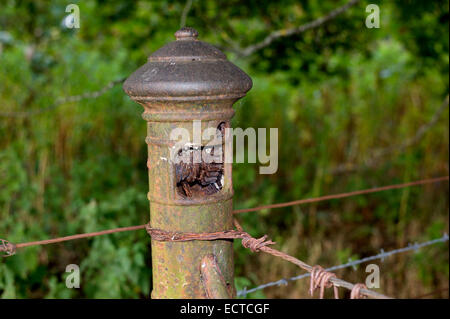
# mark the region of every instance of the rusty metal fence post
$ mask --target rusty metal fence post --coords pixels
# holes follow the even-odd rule
[[[196,125],[204,132],[208,127],[223,133],[225,127],[230,127],[230,121],[234,113],[232,105],[252,87],[252,81],[242,70],[227,60],[225,55],[213,46],[197,39],[198,32],[191,28],[182,28],[175,33],[176,40],[159,49],[148,58],[148,62],[133,73],[123,84],[124,91],[135,101],[144,107],[143,119],[147,121],[148,166],[149,180],[150,222],[152,227],[168,231],[204,233],[233,229],[232,214],[232,163],[189,163],[174,161],[173,155],[192,159],[196,151],[204,150],[212,138],[203,136],[199,142],[195,143]],[[215,298],[234,297],[236,293],[233,282],[234,270],[232,242],[227,240],[180,242],[164,242],[152,240],[152,263],[153,285],[152,298]],[[181,147],[171,137],[171,132],[180,128],[189,131],[190,142]]]

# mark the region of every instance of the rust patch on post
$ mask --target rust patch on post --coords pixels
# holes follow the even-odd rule
[[[200,266],[200,270],[201,278],[207,297],[211,299],[229,299],[233,297],[232,292],[226,282],[223,276],[216,259],[214,255],[210,254],[203,258]]]

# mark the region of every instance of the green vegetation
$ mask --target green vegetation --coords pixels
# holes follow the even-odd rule
[[[431,119],[449,91],[449,1],[363,1],[323,26],[300,34],[281,38],[247,57],[241,57],[231,48],[248,46],[260,41],[272,31],[301,25],[324,15],[346,1],[281,0],[277,1],[194,1],[187,15],[187,25],[197,28],[202,40],[218,45],[229,57],[253,78],[254,88],[237,104],[233,127],[275,127],[279,129],[279,169],[275,175],[258,175],[258,164],[235,164],[233,172],[236,209],[410,181],[427,177],[449,175],[449,147],[448,106],[423,136],[407,147],[399,147]],[[146,223],[148,218],[145,123],[140,117],[142,109],[127,97],[118,85],[98,98],[66,103],[45,112],[26,117],[0,116],[0,237],[13,242],[23,242]],[[179,27],[185,1],[70,1],[80,6],[81,29],[67,29],[62,26],[67,1],[5,1],[0,2],[0,113],[30,111],[51,107],[56,99],[98,90],[113,80],[126,77],[146,61],[148,55],[174,38],[173,34]],[[448,231],[448,182],[314,204],[243,214],[239,217],[244,227],[253,235],[269,234],[279,248],[311,264],[331,265],[407,245],[411,242],[436,238]],[[53,245],[23,249],[15,257],[0,259],[0,297],[8,298],[148,298],[151,287],[149,237],[141,231],[117,234]],[[414,297],[446,286],[449,278],[448,243],[380,261],[381,292],[397,297]],[[236,243],[236,284],[238,289],[303,273],[297,267],[267,255],[250,253]],[[303,280],[286,286],[271,288],[248,297],[307,298],[308,280]],[[66,289],[65,284],[65,266],[72,263],[81,265],[81,289]],[[381,8],[381,29],[368,29],[363,25],[367,15],[365,6],[376,2]],[[338,271],[339,276],[353,282],[363,282],[366,274],[363,267]],[[382,156],[375,156],[379,149],[391,149]]]

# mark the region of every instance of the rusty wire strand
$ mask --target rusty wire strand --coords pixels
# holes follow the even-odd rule
[[[115,232],[135,230],[145,228],[153,240],[163,241],[180,242],[196,240],[242,239],[242,245],[247,248],[255,252],[261,251],[283,259],[296,265],[309,272],[314,273],[318,266],[312,267],[298,259],[285,253],[269,247],[275,243],[267,239],[266,235],[258,239],[254,238],[243,230],[235,218],[234,223],[237,230],[232,230],[208,233],[187,233],[166,231],[152,228],[150,224],[121,228],[113,230],[70,236],[49,240],[18,244],[11,252],[11,244],[3,239],[0,247],[0,251],[6,252],[9,256],[15,253],[15,248],[36,245],[41,245],[82,238],[97,236]],[[335,298],[338,298],[337,287],[343,287],[352,290],[355,285],[338,278],[333,274],[325,271],[320,267],[320,271],[318,283],[314,283],[315,287],[320,287],[320,298],[322,299],[324,295],[324,288],[332,285],[335,292]],[[360,293],[366,296],[379,299],[385,299],[390,298],[386,296],[367,289],[361,289]]]
[[[270,247],[265,246],[260,248],[260,251],[267,253],[276,257],[278,257],[296,265],[304,270],[308,271],[308,276],[315,268],[306,263],[294,257]],[[342,287],[347,289],[352,290],[354,286],[354,284],[348,282],[338,278],[332,274],[328,274],[325,281],[320,282],[319,286],[321,290],[321,298],[323,298],[323,289],[328,282],[332,284],[333,288],[334,288],[335,298],[337,297],[337,287]],[[391,299],[391,298],[382,294],[366,289],[361,289],[360,292],[364,295],[376,299]],[[242,231],[243,229],[239,222],[234,217],[234,225],[238,231]],[[328,268],[324,270],[328,272]]]
[[[331,278],[336,278],[336,275],[334,273],[326,271],[324,268],[318,265],[312,267],[310,278],[310,287],[309,291],[311,296],[313,296],[316,289],[320,288],[320,299],[324,299],[324,289],[333,287],[335,299],[339,299],[338,288],[331,282]],[[355,284],[352,289],[353,291],[358,284]]]
[[[242,245],[254,252],[261,251],[288,261],[313,274],[314,281],[314,289],[311,289],[311,293],[316,288],[320,288],[320,298],[323,299],[325,287],[333,287],[336,300],[338,297],[337,287],[342,287],[351,290],[356,286],[352,284],[336,277],[336,275],[326,271],[320,266],[313,267],[294,257],[268,246],[276,243],[267,239],[267,235],[258,239],[245,232],[242,227],[236,219],[234,219],[234,224],[237,230],[228,230],[219,232],[201,233],[164,231],[159,229],[152,228],[149,222],[146,227],[147,233],[151,236],[152,240],[172,242],[183,242],[197,240],[208,240],[235,239],[242,239]],[[384,295],[367,289],[361,288],[360,293],[371,298],[382,299],[390,299],[390,297]]]
[[[255,252],[262,251],[290,262],[313,274],[313,278],[312,285],[310,292],[313,292],[315,288],[320,287],[320,298],[322,299],[324,295],[324,288],[327,287],[333,286],[336,300],[338,297],[337,287],[343,287],[352,291],[351,295],[360,297],[365,296],[380,299],[391,298],[384,295],[367,289],[362,286],[357,286],[336,277],[335,274],[328,272],[335,269],[344,268],[342,265],[329,268],[324,270],[321,266],[312,267],[300,260],[294,257],[267,246],[276,243],[267,240],[265,235],[259,239],[254,238],[244,231],[235,218],[234,223],[237,231],[234,230],[210,233],[192,233],[170,232],[151,228],[149,224],[130,227],[125,227],[113,230],[97,232],[96,233],[82,234],[85,237],[97,236],[109,233],[134,230],[145,228],[150,235],[154,240],[167,241],[181,241],[229,239],[239,238],[247,241],[250,244],[243,246]],[[361,263],[372,259],[381,259],[396,253],[414,250],[439,242],[448,241],[448,236],[446,233],[442,238],[420,244],[416,244],[408,247],[389,252],[378,255],[360,260]],[[47,244],[54,243],[56,240],[48,240],[39,242],[27,243],[29,246],[38,244]],[[63,238],[55,239],[60,241],[69,240],[72,236],[68,236]],[[3,239],[1,243],[7,247],[11,244]],[[246,294],[263,288],[256,287],[256,289],[245,291]],[[317,277],[313,273],[318,270]],[[83,238],[79,235],[74,235],[78,238]],[[303,278],[311,274],[304,274]],[[267,283],[264,288],[269,286]],[[356,264],[358,261],[351,263]],[[22,244],[23,247],[27,246]]]
[[[442,182],[449,179],[449,175],[437,178],[427,179],[401,184],[397,184],[364,190],[354,191],[354,192],[330,195],[314,198],[306,199],[290,202],[266,206],[262,206],[250,209],[234,210],[234,214],[251,211],[255,211],[264,209],[290,206],[314,202],[318,202],[327,200],[353,196],[357,195],[377,192],[386,190],[432,183],[438,182]],[[45,240],[20,243],[14,245],[6,240],[1,239],[0,246],[0,253],[5,253],[9,256],[14,254],[17,248],[22,248],[31,246],[51,244],[73,240],[94,237],[114,233],[138,230],[146,228],[147,224],[141,225],[127,227],[123,227],[90,233],[79,234],[68,236]],[[6,246],[7,243],[14,246]],[[10,254],[6,253],[10,250]]]
[[[233,213],[237,214],[249,212],[253,212],[266,209],[279,208],[317,202],[334,199],[339,199],[359,195],[372,193],[395,189],[403,188],[408,187],[432,183],[445,181],[449,180],[449,176],[444,176],[435,178],[427,179],[411,182],[391,185],[361,190],[324,196],[304,199],[281,203],[261,206],[252,208],[234,210]]]
[[[133,231],[137,230],[144,229],[146,225],[139,225],[137,226],[123,227],[101,231],[81,234],[72,235],[68,236],[51,239],[38,241],[27,242],[23,243],[13,244],[5,240],[1,239],[0,240],[4,244],[0,244],[0,253],[2,252],[6,253],[6,256],[10,256],[15,254],[17,248],[21,248],[40,245],[44,245],[57,243],[79,239],[99,236],[109,234],[121,232]],[[9,246],[9,252],[7,244],[14,246]]]
[[[221,239],[247,239],[251,237],[249,234],[243,231],[229,230],[225,231],[204,233],[185,232],[181,232],[165,231],[160,229],[152,228],[149,223],[144,226],[146,230],[153,240],[159,241],[182,242],[201,240],[209,241]]]
[[[16,245],[6,240],[2,239],[0,239],[0,252],[4,252],[5,254],[5,256],[11,256],[15,254],[16,249]]]
[[[367,287],[365,284],[361,283],[356,283],[351,291],[350,295],[350,299],[360,299],[365,297],[365,296],[361,294],[360,290],[363,289],[367,289]]]
[[[363,258],[358,260],[350,261],[347,263],[335,266],[330,267],[325,269],[327,271],[333,271],[337,270],[356,266],[367,262],[376,260],[380,260],[384,261],[385,258],[401,253],[419,250],[421,248],[449,241],[449,237],[446,233],[442,237],[428,241],[420,243],[410,244],[405,247],[388,251],[381,250],[379,254]],[[266,283],[250,289],[245,288],[237,292],[237,297],[244,297],[249,294],[263,289],[275,286],[287,285],[290,282],[299,280],[310,276],[310,272],[293,277],[289,278],[283,278],[276,281]]]
[[[290,262],[311,273],[315,268],[296,258],[267,246],[275,243],[267,239],[266,235],[258,239],[254,238],[244,231],[236,219],[234,219],[234,224],[237,230],[231,230],[213,233],[189,233],[169,232],[162,230],[150,228],[150,224],[119,228],[97,232],[69,236],[47,240],[26,243],[22,243],[15,245],[5,240],[1,240],[0,251],[5,253],[8,257],[15,253],[16,248],[20,248],[37,245],[42,245],[84,238],[92,237],[114,233],[141,229],[146,228],[148,232],[154,240],[173,241],[208,240],[241,238],[244,247],[248,248],[255,252],[262,251]],[[331,284],[335,290],[335,298],[337,295],[337,287],[343,287],[350,290],[358,289],[360,294],[369,297],[380,299],[391,298],[384,295],[361,287],[355,288],[355,285],[338,278],[334,274],[329,273],[330,269],[325,269],[319,283],[321,291],[320,296],[323,297],[323,289],[327,286]],[[378,188],[342,194],[339,195],[346,197],[371,192],[404,187],[448,180],[448,176],[431,179],[427,179],[408,183],[386,186]],[[315,201],[324,200],[332,198],[338,198],[338,194],[312,199]],[[292,206],[299,203],[295,200],[295,204],[290,203]],[[277,208],[284,203],[276,204]],[[449,240],[446,234],[444,239]]]

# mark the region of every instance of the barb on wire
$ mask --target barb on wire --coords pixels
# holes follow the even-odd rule
[[[333,274],[329,273],[329,269],[325,269],[325,271],[319,271],[319,286],[321,290],[320,296],[323,297],[323,291],[325,287],[333,286],[336,298],[337,296],[338,298],[337,287],[342,287],[352,291],[354,284],[348,282],[338,278]],[[276,257],[282,258],[282,259],[294,264],[308,272],[308,275],[316,269],[318,269],[313,267],[302,261],[294,257],[273,248],[272,248],[265,245],[261,247],[258,250],[264,252]],[[392,299],[387,296],[368,289],[361,289],[360,293],[368,297],[379,299]],[[233,220],[235,226],[238,231],[242,232],[243,228],[235,218]]]
[[[18,118],[22,118],[40,114],[50,111],[58,107],[63,104],[77,102],[86,99],[95,99],[106,93],[108,91],[125,80],[125,78],[119,78],[121,79],[114,80],[110,82],[105,86],[99,90],[91,92],[88,92],[78,95],[57,98],[53,103],[48,106],[43,108],[26,111],[10,112],[0,112],[0,117]]]
[[[136,226],[126,227],[92,233],[82,234],[34,242],[23,243],[15,245],[5,240],[1,240],[0,251],[9,255],[15,252],[15,248],[25,247],[37,245],[43,245],[77,239],[91,237],[120,232],[136,230],[146,228],[148,233],[156,240],[169,241],[213,240],[226,238],[230,239],[235,238],[239,238],[243,239],[243,246],[256,252],[261,251],[283,259],[292,263],[309,272],[310,273],[287,279],[282,279],[276,282],[265,284],[252,289],[243,291],[246,294],[271,286],[276,285],[285,284],[289,281],[305,278],[317,269],[294,257],[270,247],[274,242],[267,240],[266,235],[259,239],[254,238],[244,231],[235,218],[234,221],[237,231],[233,230],[213,233],[177,233],[154,229],[151,228],[149,224]],[[343,287],[350,290],[356,289],[354,284],[345,281],[336,277],[330,271],[361,263],[373,259],[379,259],[396,253],[413,250],[439,242],[448,241],[449,237],[446,233],[442,238],[423,243],[416,243],[407,247],[384,253],[382,257],[380,255],[369,257],[343,265],[332,267],[319,272],[316,277],[320,279],[313,279],[313,287],[319,286],[321,290],[320,296],[323,297],[323,289],[331,284],[335,290],[335,297],[337,297],[337,287]],[[360,287],[358,295],[361,294],[369,297],[385,299],[389,297],[379,293]],[[242,290],[238,294],[238,296],[242,295]]]
[[[349,262],[339,265],[331,267],[324,269],[327,271],[335,271],[337,270],[355,266],[364,263],[375,260],[383,260],[388,257],[401,253],[413,251],[416,251],[422,248],[439,243],[447,242],[449,238],[448,234],[445,233],[442,237],[432,240],[420,243],[416,243],[403,248],[396,249],[389,251],[380,253],[376,255]],[[285,285],[289,282],[296,281],[311,276],[307,273],[298,276],[287,278],[283,278],[279,280],[271,282],[266,283],[250,289],[246,288],[237,292],[237,297],[245,297],[246,295],[269,287]]]
[[[350,299],[358,299],[365,298],[365,296],[360,293],[361,289],[367,289],[367,287],[366,285],[362,283],[358,283],[357,285],[356,283],[351,291],[350,295]]]
[[[308,30],[320,27],[321,26],[345,12],[350,8],[360,2],[360,0],[349,0],[346,4],[331,11],[328,14],[310,22],[294,28],[285,29],[274,31],[268,35],[261,41],[257,43],[248,46],[244,48],[236,47],[232,47],[230,50],[236,53],[241,57],[247,57],[259,50],[270,45],[271,43],[280,38],[302,33]]]
[[[11,256],[15,254],[16,250],[16,245],[13,244],[6,240],[2,239],[0,239],[0,252],[4,253],[5,254],[1,256]]]
[[[339,299],[339,295],[338,292],[337,287],[330,282],[330,278],[336,278],[336,274],[326,271],[322,266],[317,265],[312,268],[310,275],[310,289],[309,291],[311,296],[313,296],[314,292],[317,288],[320,288],[320,299],[324,299],[324,288],[328,288],[333,287],[334,291],[334,295],[335,299]],[[353,291],[358,284],[355,284],[351,291]]]
[[[177,242],[181,242],[197,240],[207,240],[234,239],[242,239],[242,245],[254,252],[261,251],[283,259],[290,262],[311,273],[312,272],[311,295],[316,288],[320,288],[320,298],[323,299],[324,295],[324,288],[333,287],[336,300],[338,297],[338,287],[342,287],[351,290],[356,286],[352,284],[336,277],[336,275],[325,270],[319,266],[312,267],[300,260],[294,257],[268,246],[276,243],[267,239],[267,235],[258,239],[245,232],[237,220],[233,219],[236,230],[229,230],[217,232],[203,233],[178,232],[168,231],[152,228],[149,222],[145,227],[147,232],[153,240],[160,241]],[[385,299],[390,298],[386,296],[367,289],[361,288],[360,293],[366,296],[379,299]]]

